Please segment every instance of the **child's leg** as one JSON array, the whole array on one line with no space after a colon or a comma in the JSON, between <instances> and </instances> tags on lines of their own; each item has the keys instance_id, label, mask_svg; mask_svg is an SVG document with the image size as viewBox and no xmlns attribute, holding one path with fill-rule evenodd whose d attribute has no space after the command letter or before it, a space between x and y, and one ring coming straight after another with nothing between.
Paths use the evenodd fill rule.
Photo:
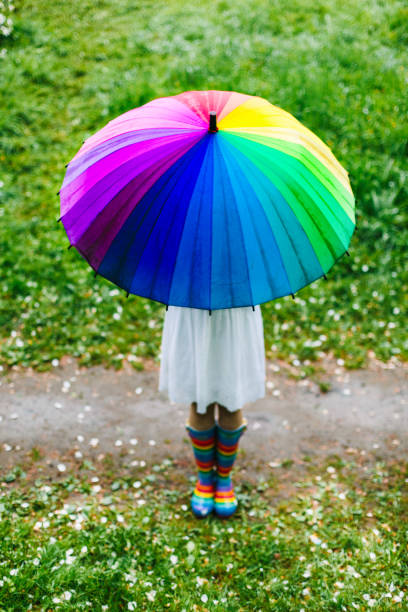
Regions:
<instances>
[{"instance_id":1,"label":"child's leg","mask_svg":"<svg viewBox=\"0 0 408 612\"><path fill-rule=\"evenodd\" d=\"M218 422L220 426L224 429L228 430L232 430L236 429L242 425L244 421L242 409L233 412L229 411L226 407L218 404L219 411L218 412Z\"/></svg>"},{"instance_id":2,"label":"child's leg","mask_svg":"<svg viewBox=\"0 0 408 612\"><path fill-rule=\"evenodd\" d=\"M205 430L209 429L213 426L215 422L214 414L215 402L207 406L206 413L200 415L197 411L197 403L193 402L190 407L189 425L193 428L197 430Z\"/></svg>"}]
</instances>

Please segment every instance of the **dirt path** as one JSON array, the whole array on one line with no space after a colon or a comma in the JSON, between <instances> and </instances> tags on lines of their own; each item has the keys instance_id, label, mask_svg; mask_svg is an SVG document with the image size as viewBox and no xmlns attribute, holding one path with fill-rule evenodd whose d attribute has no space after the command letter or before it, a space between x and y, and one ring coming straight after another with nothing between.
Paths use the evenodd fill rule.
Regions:
<instances>
[{"instance_id":1,"label":"dirt path","mask_svg":"<svg viewBox=\"0 0 408 612\"><path fill-rule=\"evenodd\" d=\"M106 370L100 366L82 370L73 359L66 358L61 365L46 373L36 373L29 370L13 372L2 376L0 390L0 469L6 470L23 460L34 446L48 459L49 468L57 473L59 460L77 462L80 457L96 457L109 452L128 461L155 461L167 457L191 458L183 427L188 407L170 404L164 395L158 392L158 365L147 361L145 371L136 371L128 365L122 371ZM248 430L241 443L247 462L258 471L265 471L285 460L334 454L343 455L361 454L381 458L404 458L408 449L408 370L406 366L391 366L377 363L364 370L348 372L334 363L329 364L331 391L322 394L317 385L308 380L295 381L282 372L275 363L267 363L268 380L266 397L246 407L245 412L249 423Z\"/></svg>"}]
</instances>

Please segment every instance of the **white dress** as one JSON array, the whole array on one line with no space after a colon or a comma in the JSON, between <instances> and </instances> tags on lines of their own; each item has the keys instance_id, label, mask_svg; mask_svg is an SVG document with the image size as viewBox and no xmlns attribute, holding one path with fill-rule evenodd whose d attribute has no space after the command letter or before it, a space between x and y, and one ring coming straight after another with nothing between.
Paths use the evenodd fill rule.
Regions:
<instances>
[{"instance_id":1,"label":"white dress","mask_svg":"<svg viewBox=\"0 0 408 612\"><path fill-rule=\"evenodd\" d=\"M265 396L265 355L262 314L260 305L256 305L254 311L251 306L227 309L213 310L210 316L208 310L173 306L169 306L165 314L161 346L159 390L167 393L170 400L176 403L188 403L197 402L197 412L204 414L208 405L215 402L224 406L230 411L236 411L245 404Z\"/></svg>"}]
</instances>

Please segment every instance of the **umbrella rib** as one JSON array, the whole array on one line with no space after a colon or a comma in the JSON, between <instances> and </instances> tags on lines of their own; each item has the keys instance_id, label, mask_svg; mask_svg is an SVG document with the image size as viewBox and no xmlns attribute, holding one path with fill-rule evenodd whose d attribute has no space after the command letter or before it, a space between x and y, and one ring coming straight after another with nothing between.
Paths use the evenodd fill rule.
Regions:
<instances>
[{"instance_id":1,"label":"umbrella rib","mask_svg":"<svg viewBox=\"0 0 408 612\"><path fill-rule=\"evenodd\" d=\"M323 195L318 192L306 175L302 172L301 174L302 178L316 196L316 200L320 209L324 215L327 221L332 228L332 225L324 212L324 207L332 214L336 221L341 226L343 226L343 222L339 218L335 208L332 207L326 200ZM343 209L344 213L348 216L340 201L338 201L342 196L339 192L339 197L334 196L325 184L326 179L324 176L324 180L318 179L320 183L330 196L330 197L334 199L339 208ZM294 163L299 163L302 167L302 169L308 171L306 164L300 158L285 153L290 158L294 160ZM338 232L335 234L341 239ZM313 162L312 166L316 166ZM313 177L313 174L309 175Z\"/></svg>"},{"instance_id":2,"label":"umbrella rib","mask_svg":"<svg viewBox=\"0 0 408 612\"><path fill-rule=\"evenodd\" d=\"M263 134L235 130L224 130L230 134L244 139L262 146L268 147L269 149L278 151L299 162L309 171L308 164L312 167L314 173L325 188L331 193L336 192L336 198L346 214L350 216L347 210L352 214L352 206L350 201L353 197L353 195L340 180L329 166L322 162L318 155L308 146L308 142L303 132L290 131L295 133L298 140L294 141L285 139L281 137L273 135L265 134L265 138L270 139L271 145L256 139ZM272 141L276 140L282 144L280 146ZM340 165L338 161L336 159L337 165ZM290 150L285 150L286 146ZM345 170L340 166L343 171Z\"/></svg>"},{"instance_id":3,"label":"umbrella rib","mask_svg":"<svg viewBox=\"0 0 408 612\"><path fill-rule=\"evenodd\" d=\"M104 134L105 140L95 141L91 141L92 137L86 140L81 148L71 161L70 164L85 153L101 145L108 143L118 136L122 136L127 134L158 130L159 131L165 130L174 131L176 135L185 133L196 132L204 129L204 126L189 125L187 123L185 127L175 125L142 127L138 128L133 125L130 130L125 128L122 131L118 132L118 126L109 126L112 128Z\"/></svg>"},{"instance_id":4,"label":"umbrella rib","mask_svg":"<svg viewBox=\"0 0 408 612\"><path fill-rule=\"evenodd\" d=\"M299 266L302 271L305 282L307 282L307 276L305 268L299 254L295 248L293 240L289 231L288 230L279 210L279 207L275 205L272 199L268 193L257 180L254 172L251 176L258 184L260 188L266 195L281 224L282 228L285 233L287 238L291 245L294 253L298 262ZM295 215L294 216L299 226L299 227L309 243L312 249L314 250L312 245L302 225ZM285 272L288 279L288 284L291 289L291 293L295 292L299 289L292 289L285 263L282 257L282 264L285 269ZM252 161L247 157L249 163L255 166L256 169L266 178L261 169L254 165ZM271 228L274 237L275 233L270 223L265 211L264 212L266 221ZM238 156L235 156L238 164L242 167L242 163ZM291 207L279 190L276 188L279 192L289 208ZM240 153L239 149L232 144L233 148ZM275 237L275 241L278 246L278 243ZM259 205L263 208L262 204ZM323 268L322 273L323 275Z\"/></svg>"},{"instance_id":5,"label":"umbrella rib","mask_svg":"<svg viewBox=\"0 0 408 612\"><path fill-rule=\"evenodd\" d=\"M333 208L319 192L306 176L304 170L308 171L313 176L307 168L307 167L302 160L289 154L284 152L279 152L283 155L287 156L291 163L299 163L303 171L298 173L304 182L310 189L313 193L315 197L309 196L316 204L316 206L324 217L331 229L341 242L343 242L338 232L334 230L332 222L328 215L332 215L343 231L346 236L346 234L342 222ZM324 183L318 179L323 187L330 196L344 212L345 216L347 214L342 206L331 193ZM269 147L263 143L256 142L257 145L264 149ZM308 195L306 191L299 182L298 184L300 189ZM287 174L286 170L282 171ZM273 150L277 151L279 150L275 149Z\"/></svg>"},{"instance_id":6,"label":"umbrella rib","mask_svg":"<svg viewBox=\"0 0 408 612\"><path fill-rule=\"evenodd\" d=\"M127 164L133 162L139 157L136 153L134 156L116 166L112 170L101 176L91 187L91 188L82 195L69 210L78 204L85 195L98 185L102 181L106 180L108 177ZM160 145L151 149L148 153L155 153L162 148L177 143L178 135L174 135L167 137L162 137L168 139ZM123 147L121 147L111 152L96 163L103 162L109 157L119 151L123 151L126 147L134 147L138 143L133 143ZM78 187L70 195L70 199L83 187L81 182ZM77 180L86 170L86 169L80 173L74 180ZM179 147L181 148L186 144L184 141L188 139L183 138L183 145ZM184 138L187 135L183 134ZM72 181L67 184L70 185ZM157 139L151 139L156 141ZM107 191L108 187L105 191Z\"/></svg>"},{"instance_id":7,"label":"umbrella rib","mask_svg":"<svg viewBox=\"0 0 408 612\"><path fill-rule=\"evenodd\" d=\"M169 302L173 282L174 274L176 267L177 259L179 252L183 234L184 232L187 216L188 209L191 204L191 196L190 199L184 220L182 229L180 234L180 238L177 251L175 256L175 260L173 268L169 285L169 290L167 299ZM194 187L191 194L193 194L199 178L201 172L198 172L194 183ZM204 155L203 160L206 158L208 151L209 141L208 141ZM210 301L211 299L211 264L210 266ZM207 173L207 163L205 169L205 176ZM191 287L189 289L191 292ZM211 308L211 301L210 306ZM211 235L212 238L212 232ZM210 253L211 256L211 250Z\"/></svg>"},{"instance_id":8,"label":"umbrella rib","mask_svg":"<svg viewBox=\"0 0 408 612\"><path fill-rule=\"evenodd\" d=\"M223 128L225 132L236 135L254 142L263 142L258 138L276 140L281 142L283 146L300 146L313 156L314 159L327 169L348 193L352 194L347 171L340 163L329 148L314 134L304 126L283 126L272 125L263 127L240 127Z\"/></svg>"},{"instance_id":9,"label":"umbrella rib","mask_svg":"<svg viewBox=\"0 0 408 612\"><path fill-rule=\"evenodd\" d=\"M107 206L109 206L110 202L126 189L132 181L137 179L139 177L133 177L124 185L122 187L109 202L107 202L103 208L99 211L82 232L81 237L85 234L88 229L103 212ZM162 167L168 160L173 158L177 158L177 156L184 147L179 147L176 151L167 157L163 158L162 163L158 167ZM85 213L95 202L95 197L88 205L87 207L83 209L77 219ZM105 193L110 190L113 184L109 184L103 192L98 196L99 198ZM150 167L153 168L152 172L147 176L149 177L153 176L155 171L154 169L155 165L154 161ZM82 198L86 197L86 195L90 192L86 192L81 198L81 199L76 202L74 206L77 206ZM133 159L125 163L134 163L134 159ZM128 203L130 198L128 198L124 204ZM120 181L122 177L121 176L116 182ZM71 223L71 228L72 228L75 223ZM193 143L192 147L193 145L197 143Z\"/></svg>"},{"instance_id":10,"label":"umbrella rib","mask_svg":"<svg viewBox=\"0 0 408 612\"><path fill-rule=\"evenodd\" d=\"M187 205L185 213L182 227L180 233L177 250L175 256L173 268L169 284L169 291L167 300L167 304L169 299L174 272L176 266L177 258L182 240L188 214L188 211L191 204L191 196ZM164 203L156 220L154 226L156 225L159 217L162 211L166 205L173 191L177 185L180 179L176 179L175 183L169 191ZM158 265L152 280L150 289L149 293L149 297L152 295L155 282L156 282L157 272L160 266ZM198 172L194 181L194 185L191 193L193 193L196 184L199 176L200 172ZM163 258L164 252L164 248L162 248L159 260L159 265ZM171 227L173 227L174 221L177 216L177 212L173 215L173 219ZM168 237L168 233L164 242L167 243ZM188 160L183 160L183 163L188 163ZM185 179L185 175L182 178L183 181ZM190 149L190 154L193 149ZM197 146L200 143L196 143ZM148 241L147 239L146 245ZM192 266L192 259L191 264Z\"/></svg>"},{"instance_id":11,"label":"umbrella rib","mask_svg":"<svg viewBox=\"0 0 408 612\"><path fill-rule=\"evenodd\" d=\"M144 213L138 224L137 228L135 230L134 235L137 234L145 219L152 207L154 203L166 187L171 179L171 175L169 175L165 183L161 187L159 191L155 195L149 206ZM122 264L128 257L130 251L134 243L134 238L130 242L126 250L122 256L119 260L120 264L119 268L122 269ZM134 276L142 255L141 253L136 265L131 276L131 280L129 289L131 289L132 284ZM149 189L137 203L129 215L128 219L134 211L136 207L142 200L146 195L152 189L152 185ZM168 163L169 158L165 158L159 168ZM151 230L145 241L145 246L147 243L149 238L154 226L153 225ZM156 170L154 170L150 173L149 177L153 176ZM135 192L139 189L140 185L136 185ZM176 154L171 157L177 157ZM177 158L173 161L177 162ZM131 197L135 194L133 193ZM128 202L130 198L126 201ZM155 222L157 222L157 218Z\"/></svg>"},{"instance_id":12,"label":"umbrella rib","mask_svg":"<svg viewBox=\"0 0 408 612\"><path fill-rule=\"evenodd\" d=\"M165 189L169 182L173 177L172 175L169 175L165 183L161 187L157 194L155 194L154 198L145 212L138 225L134 233L135 236L142 225L144 220L148 214L151 209L153 204ZM168 194L160 209L156 218L150 229L149 234L145 238L144 244L144 248L145 248L156 225L161 213L165 206L169 198L169 194ZM135 274L140 262L140 260L143 254L142 250L136 264L133 268L131 276L130 290L132 290L132 285ZM125 260L128 256L129 252L134 244L134 238L130 242L125 254L120 258L121 262ZM196 143L184 154L190 153L192 149L200 143ZM143 198L147 195L152 187L144 194ZM150 293L144 297L150 297L151 290ZM171 194L172 189L170 189ZM181 160L183 156L180 158Z\"/></svg>"},{"instance_id":13,"label":"umbrella rib","mask_svg":"<svg viewBox=\"0 0 408 612\"><path fill-rule=\"evenodd\" d=\"M123 140L113 151L94 160L80 173L77 176L81 174L95 163L104 159L109 155L127 147L171 136L180 136L192 133L190 129L153 127L137 130L130 130L126 132L117 133L110 137L94 144L88 145L89 140L85 141L83 146L69 163L69 166L72 172L74 167L83 163L83 157L90 153L94 154L100 151L103 153L106 148L107 150L114 140L118 141L123 138L127 138L129 140ZM133 141L131 140L144 132L146 133L146 138L137 139ZM149 136L150 132L161 132L161 134ZM69 184L78 177L73 177L70 181L66 183L65 188Z\"/></svg>"},{"instance_id":14,"label":"umbrella rib","mask_svg":"<svg viewBox=\"0 0 408 612\"><path fill-rule=\"evenodd\" d=\"M335 260L336 254L331 244L326 237L321 231L320 227L315 218L306 207L301 204L303 210L319 234L322 240L325 244L331 255ZM279 178L279 171L283 172L281 168L277 167L275 163L273 165L265 156L261 156L265 159L264 164L268 165L268 162L270 166L275 166L276 170L273 171ZM298 200L298 196L296 194L293 190L289 183L286 183L285 186L295 199ZM298 188L303 192L307 194L302 186L298 184ZM264 174L265 174L262 168L255 164L260 170ZM332 227L328 220L325 218L326 222ZM312 243L309 239L313 249L315 251ZM310 195L308 198L313 201ZM285 175L288 172L283 171ZM338 234L332 230L335 235ZM239 150L239 146L235 148ZM288 205L291 206L289 202L288 201ZM324 272L328 272L325 269Z\"/></svg>"},{"instance_id":15,"label":"umbrella rib","mask_svg":"<svg viewBox=\"0 0 408 612\"><path fill-rule=\"evenodd\" d=\"M226 233L227 255L228 253L227 262L227 277L231 278L232 274L231 253L232 248L228 248L228 246L231 242L229 227L229 223L226 223ZM223 188L223 203L224 209L227 209L226 201L227 201L225 188L226 188L224 181L221 181ZM236 202L235 194L232 188L231 180L229 180L231 193L233 193L236 213L238 218L239 218L238 208ZM231 304L233 303L233 296L234 298L233 290L231 284L230 290L230 294ZM224 176L230 179L227 167ZM252 289L250 285L251 298L251 302L253 304ZM246 257L246 262L247 274L248 272L248 262ZM245 246L244 238L242 236L243 243ZM242 235L242 228L240 224L241 232ZM226 219L228 214L225 214ZM215 146L218 144L215 142ZM221 157L222 155L221 151L220 153ZM217 148L220 150L220 147ZM224 166L225 168L225 161Z\"/></svg>"},{"instance_id":16,"label":"umbrella rib","mask_svg":"<svg viewBox=\"0 0 408 612\"><path fill-rule=\"evenodd\" d=\"M242 94L239 95L247 96L246 99L242 100L234 107L227 111L229 112L222 116L222 112L224 111L224 106L220 114L220 122L227 118L230 114L236 111L242 106L247 103L251 96L246 94L240 93ZM233 92L235 93L239 93L241 92Z\"/></svg>"},{"instance_id":17,"label":"umbrella rib","mask_svg":"<svg viewBox=\"0 0 408 612\"><path fill-rule=\"evenodd\" d=\"M144 120L147 118L159 121L167 118L162 115L167 114L165 105L168 100L170 104L176 102L179 107L178 111L172 108L172 117L180 117L180 123L184 123L189 126L196 126L203 127L203 122L199 120L199 118L189 107L190 113L187 118L185 114L185 110L182 105L182 100L178 99L179 93L178 95L154 99L139 107L134 108L116 117L107 123L105 127L110 126L116 126L132 120Z\"/></svg>"},{"instance_id":18,"label":"umbrella rib","mask_svg":"<svg viewBox=\"0 0 408 612\"><path fill-rule=\"evenodd\" d=\"M266 222L274 238L275 243L286 279L291 294L293 291L289 278L284 261L280 253L280 250L272 228L269 223L268 218L263 207L261 203L258 199L255 194L256 199L263 214ZM263 249L260 249L262 259L268 280L269 285L272 290L273 287L273 280L270 273L268 263ZM258 239L259 235L256 226L253 222L250 207L247 207L249 217L251 218L253 230ZM242 168L242 164L237 155L235 153L234 158L241 169ZM243 154L233 145L231 145L241 156ZM262 244L262 240L258 240L258 244ZM248 276L249 274L248 260L247 262ZM249 181L247 183L251 186L251 190L254 191ZM252 306L254 300L252 295ZM252 286L251 288L251 296L252 294ZM251 163L251 160L247 160ZM241 231L242 229L242 223L241 225ZM241 218L240 221L241 224Z\"/></svg>"},{"instance_id":19,"label":"umbrella rib","mask_svg":"<svg viewBox=\"0 0 408 612\"><path fill-rule=\"evenodd\" d=\"M171 178L169 175L167 182L163 184L161 188L155 196L151 203L150 207L147 208L142 217L134 233L135 236L142 225L144 220L148 214L152 207L154 203L163 191ZM133 245L134 240L130 240L128 246L121 257L119 259L119 265L118 267L119 273L122 268L122 262L125 262ZM124 223L125 223L133 213L136 207L150 190L150 188L142 198L138 201L133 209ZM132 194L128 199L126 203L133 197L135 192L139 189L140 185L136 185L135 189ZM132 280L140 260L141 254L131 277ZM158 167L160 168L168 162L168 158ZM155 171L153 170L150 174L148 178L152 177ZM131 279L129 290L131 289L132 281ZM148 239L150 234L146 240L145 244L147 244ZM120 230L119 230L117 235L119 234Z\"/></svg>"},{"instance_id":20,"label":"umbrella rib","mask_svg":"<svg viewBox=\"0 0 408 612\"><path fill-rule=\"evenodd\" d=\"M136 184L132 192L123 203L119 211L119 212L124 209L134 196L135 192L137 192L140 186L139 184ZM99 263L99 267L103 261L103 260L111 245L122 228L132 213L134 212L135 208L133 208L113 239L110 244L104 255ZM96 220L103 212L106 209L102 209L94 218L84 231L81 237L82 238L86 232ZM162 160L162 163L158 166L156 166L156 170L158 170L164 166L168 162L169 158L167 158ZM83 250L77 245L75 245L78 251L88 260L88 257ZM99 236L103 236L110 231L110 227L111 226L107 225L104 231ZM117 193L115 197L117 197L122 191L128 187L131 181L130 181ZM125 255L119 259L122 263L124 257L127 256L128 252L133 244L131 242ZM146 181L153 176L155 172L154 168L146 178ZM148 212L146 210L145 216ZM150 167L153 168L154 164ZM172 156L173 158L176 154ZM140 227L142 221L139 226Z\"/></svg>"},{"instance_id":21,"label":"umbrella rib","mask_svg":"<svg viewBox=\"0 0 408 612\"><path fill-rule=\"evenodd\" d=\"M211 204L211 212L209 216L211 221L210 242L210 249L209 251L210 255L209 278L209 285L208 304L211 312L211 277L212 255L212 221L213 199L213 192L211 189L211 196L210 200ZM198 230L201 218L201 212L203 208L201 204L203 198L202 194L200 200L200 205L198 211L198 217L195 229L195 239L197 236ZM207 177L209 169L210 159L204 169L204 174L203 181L205 185L207 181ZM189 298L191 304L193 302L192 289L192 285L190 282L189 293ZM205 159L208 151L208 147L212 141L208 140L207 148L203 157L203 161ZM195 189L197 184L200 173L198 173L197 177L192 194L193 195ZM193 270L193 257L191 260L191 270ZM196 247L194 250L194 262L196 255ZM196 245L198 241L196 239L194 243ZM214 167L212 170L214 171Z\"/></svg>"},{"instance_id":22,"label":"umbrella rib","mask_svg":"<svg viewBox=\"0 0 408 612\"><path fill-rule=\"evenodd\" d=\"M253 293L249 271L248 253L247 251L245 238L242 225L242 221L239 212L238 205L237 205L235 192L232 186L232 182L231 178L230 173L220 146L218 144L218 151L220 152L220 156L223 160L223 164L225 169L225 174L228 178L231 188L231 192L233 196L237 218L239 222L240 231L242 240L242 243L244 247L246 268L251 305L254 305L254 300ZM229 253L231 250L229 248Z\"/></svg>"}]
</instances>

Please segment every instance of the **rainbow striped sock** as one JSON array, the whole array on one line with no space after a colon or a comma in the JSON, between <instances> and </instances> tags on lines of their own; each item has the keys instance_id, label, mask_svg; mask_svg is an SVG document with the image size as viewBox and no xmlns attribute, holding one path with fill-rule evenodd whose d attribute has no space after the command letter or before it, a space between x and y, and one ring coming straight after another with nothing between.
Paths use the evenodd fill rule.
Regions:
<instances>
[{"instance_id":1,"label":"rainbow striped sock","mask_svg":"<svg viewBox=\"0 0 408 612\"><path fill-rule=\"evenodd\" d=\"M194 429L187 424L186 428L192 442L193 450L196 463L198 470L198 479L191 500L191 507L195 515L201 517L205 517L213 511L214 507L215 479L214 469L215 463L215 425L210 429L202 431Z\"/></svg>"},{"instance_id":2,"label":"rainbow striped sock","mask_svg":"<svg viewBox=\"0 0 408 612\"><path fill-rule=\"evenodd\" d=\"M238 504L233 488L230 475L237 453L239 439L244 432L247 426L246 420L240 427L234 430L226 430L222 428L217 424L216 427L216 464L217 468L215 500L215 511L218 516L223 517L229 517L235 512Z\"/></svg>"}]
</instances>

